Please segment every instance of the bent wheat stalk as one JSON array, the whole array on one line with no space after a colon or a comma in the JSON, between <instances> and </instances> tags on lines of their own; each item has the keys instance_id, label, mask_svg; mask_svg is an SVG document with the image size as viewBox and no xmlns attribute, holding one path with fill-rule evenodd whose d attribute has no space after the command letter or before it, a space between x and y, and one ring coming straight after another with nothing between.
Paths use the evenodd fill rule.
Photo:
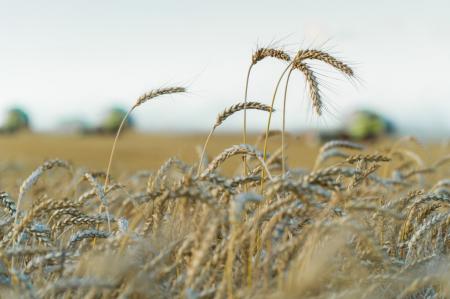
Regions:
<instances>
[{"instance_id":1,"label":"bent wheat stalk","mask_svg":"<svg viewBox=\"0 0 450 299\"><path fill-rule=\"evenodd\" d=\"M151 90L150 92L146 93L139 97L135 103L126 114L123 118L121 123L116 134L109 159L104 187L105 191L108 186L110 170L115 150L118 138L123 127L126 121L133 110L139 106L150 100L159 96L170 94L179 93L183 93L187 90L183 87L168 87L166 88L162 88Z\"/></svg>"},{"instance_id":2,"label":"bent wheat stalk","mask_svg":"<svg viewBox=\"0 0 450 299\"><path fill-rule=\"evenodd\" d=\"M299 69L305 76L309 89L311 100L317 114L321 116L323 104L320 97L318 82L313 72L307 65L303 63L304 60L309 59L319 60L328 64L348 76L353 76L354 74L353 70L348 65L325 52L318 50L307 49L298 51L297 55L284 71L281 76L274 91L274 96L272 100L272 107L275 100L276 93L280 82L286 72L290 69L286 85L286 90L287 88L290 74L293 69ZM264 154L263 159L266 160L267 145L268 133L270 129L271 119L271 115L270 115L267 123L266 136L264 147ZM284 155L284 138L282 135L283 149L283 157ZM263 188L263 183L261 183L261 191ZM284 134L284 127L283 129L283 136ZM283 167L284 165L284 159L283 161ZM264 174L262 173L262 179Z\"/></svg>"},{"instance_id":3,"label":"bent wheat stalk","mask_svg":"<svg viewBox=\"0 0 450 299\"><path fill-rule=\"evenodd\" d=\"M206 140L201 154L197 172L197 175L199 175L201 171L202 162L204 158L209 141L215 130L218 127L229 117L235 113L246 109L250 109L264 111L268 112L272 109L270 107L264 104L257 102L248 102L246 103L238 103L233 105L226 109L218 115L215 123L212 129L208 135Z\"/></svg>"}]
</instances>

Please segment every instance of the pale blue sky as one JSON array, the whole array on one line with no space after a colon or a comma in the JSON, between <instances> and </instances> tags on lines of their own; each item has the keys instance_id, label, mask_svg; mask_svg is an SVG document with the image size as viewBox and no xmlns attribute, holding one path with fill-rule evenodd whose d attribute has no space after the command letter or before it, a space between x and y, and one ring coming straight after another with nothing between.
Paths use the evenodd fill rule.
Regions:
<instances>
[{"instance_id":1,"label":"pale blue sky","mask_svg":"<svg viewBox=\"0 0 450 299\"><path fill-rule=\"evenodd\" d=\"M345 119L346 112L356 107L371 107L386 114L397 122L401 128L413 133L439 129L443 136L450 134L450 32L450 1L310 1L117 1L113 0L41 1L0 0L0 111L17 104L29 109L36 129L48 130L65 118L83 117L93 124L100 119L105 108L115 105L130 106L142 92L162 85L185 84L190 90L188 95L162 98L139 109L134 115L141 129L209 130L218 112L225 107L242 100L245 76L251 54L258 43L263 45L276 40L294 53L299 47L320 46L326 41L324 48L352 63L363 84L349 83L340 76L318 64L327 84L326 98L331 104L335 115L319 119L313 117L305 98L303 77L295 76L292 81L289 100L288 129L293 130L306 126L333 126ZM255 67L250 89L250 98L267 103L282 66L277 61L265 61ZM263 130L266 115L253 113L249 115L250 127L255 130ZM240 115L226 124L222 130L238 129L242 123ZM279 126L281 120L277 116L275 126Z\"/></svg>"}]
</instances>

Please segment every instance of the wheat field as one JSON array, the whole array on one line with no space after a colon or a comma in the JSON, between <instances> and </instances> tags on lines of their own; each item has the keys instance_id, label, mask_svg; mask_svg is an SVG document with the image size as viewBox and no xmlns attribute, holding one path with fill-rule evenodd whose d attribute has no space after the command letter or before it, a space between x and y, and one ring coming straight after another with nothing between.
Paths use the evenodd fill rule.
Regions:
<instances>
[{"instance_id":1,"label":"wheat field","mask_svg":"<svg viewBox=\"0 0 450 299\"><path fill-rule=\"evenodd\" d=\"M0 203L1 207L0 292L2 298L344 298L450 298L449 236L450 214L450 152L447 144L430 146L409 137L368 144L343 140L311 145L307 140L284 131L275 132L270 129L271 115L275 108L284 115L290 73L295 71L304 74L312 105L319 116L326 104L321 97L320 85L307 61L318 60L350 78L355 74L349 65L320 50L300 50L293 58L280 49L260 48L252 58L243 101L218 113L209 135L149 135L118 131L115 140L110 136L55 136L26 134L0 137ZM285 66L275 88L271 104L247 102L249 76L265 58L273 58ZM171 87L153 90L139 98L131 107L127 116L141 105L156 104L166 94L185 92L183 87ZM246 109L260 110L262 128L266 128L262 135L248 134L246 127ZM244 121L242 135L214 135L216 130L224 121ZM283 106L275 102L279 87L283 87ZM243 118L228 119L232 114L242 114Z\"/></svg>"}]
</instances>

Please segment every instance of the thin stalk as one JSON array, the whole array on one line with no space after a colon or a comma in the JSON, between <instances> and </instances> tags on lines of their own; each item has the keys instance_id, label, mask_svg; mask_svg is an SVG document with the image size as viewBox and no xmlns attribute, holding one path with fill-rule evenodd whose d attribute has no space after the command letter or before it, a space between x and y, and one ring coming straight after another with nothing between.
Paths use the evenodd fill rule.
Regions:
<instances>
[{"instance_id":1,"label":"thin stalk","mask_svg":"<svg viewBox=\"0 0 450 299\"><path fill-rule=\"evenodd\" d=\"M125 123L125 122L130 114L135 108L137 106L133 106L126 114L123 118L115 137L111 152L109 159L104 186L104 190L105 192L107 188L109 183L109 176L113 158L117 142L121 131Z\"/></svg>"},{"instance_id":2,"label":"thin stalk","mask_svg":"<svg viewBox=\"0 0 450 299\"><path fill-rule=\"evenodd\" d=\"M211 137L215 130L215 127L213 127L209 134L210 135L208 135L203 148L202 151L198 167L197 172L197 178L200 175L202 164L206 151L207 146Z\"/></svg>"},{"instance_id":3,"label":"thin stalk","mask_svg":"<svg viewBox=\"0 0 450 299\"><path fill-rule=\"evenodd\" d=\"M293 68L291 68L287 76L285 88L284 92L283 107L282 126L282 176L284 176L286 171L285 168L285 127L286 109L286 105L288 86L289 82L291 74L292 74Z\"/></svg>"},{"instance_id":4,"label":"thin stalk","mask_svg":"<svg viewBox=\"0 0 450 299\"><path fill-rule=\"evenodd\" d=\"M244 95L244 101L245 105L244 110L244 115L243 134L243 143L246 144L247 144L247 119L246 108L248 97L248 91L249 81L252 69L254 64L252 63L248 69L246 80L245 90Z\"/></svg>"},{"instance_id":5,"label":"thin stalk","mask_svg":"<svg viewBox=\"0 0 450 299\"><path fill-rule=\"evenodd\" d=\"M232 217L231 224L231 228L229 244L227 250L227 255L225 267L225 276L227 288L227 298L233 298L233 266L235 258L234 245L236 239L237 221L231 214L230 216Z\"/></svg>"},{"instance_id":6,"label":"thin stalk","mask_svg":"<svg viewBox=\"0 0 450 299\"><path fill-rule=\"evenodd\" d=\"M277 82L273 95L271 105L271 111L270 109L265 136L263 154L263 160L266 161L267 155L267 148L269 133L273 108L277 92L282 79L286 73L292 65L292 61L284 70L281 75ZM264 174L264 170L262 170L261 175L261 193L263 190Z\"/></svg>"},{"instance_id":7,"label":"thin stalk","mask_svg":"<svg viewBox=\"0 0 450 299\"><path fill-rule=\"evenodd\" d=\"M248 89L251 72L252 69L254 64L252 62L250 66L248 69L246 80L244 96L244 104L245 102L244 111L243 131L243 144L247 144L247 115L246 110L248 95ZM246 156L244 156L243 159L243 176L247 176L247 169ZM245 183L245 191L247 187Z\"/></svg>"}]
</instances>

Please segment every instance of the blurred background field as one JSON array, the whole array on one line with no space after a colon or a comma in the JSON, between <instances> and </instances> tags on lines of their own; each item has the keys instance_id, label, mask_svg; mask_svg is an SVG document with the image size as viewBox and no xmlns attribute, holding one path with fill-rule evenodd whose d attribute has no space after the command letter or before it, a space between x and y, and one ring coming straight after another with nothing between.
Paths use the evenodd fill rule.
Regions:
<instances>
[{"instance_id":1,"label":"blurred background field","mask_svg":"<svg viewBox=\"0 0 450 299\"><path fill-rule=\"evenodd\" d=\"M13 163L18 167L29 169L38 165L46 159L57 157L69 160L78 166L85 166L92 170L102 170L106 168L114 136L106 135L102 136L92 135L60 135L21 133L16 135L0 135L0 160L3 166ZM113 167L113 175L115 170L122 172L132 172L140 170L155 170L170 157L175 156L190 164L198 162L199 157L197 148L203 145L207 134L144 134L132 132L128 132L120 138ZM309 167L313 162L311 158L317 148L314 143L307 143L291 135L291 145L288 150L289 162L301 167ZM242 143L242 134L220 134L213 137L208 150L208 155L212 157L231 145ZM225 163L225 168L230 172L236 165L231 163ZM258 139L258 135L251 135L249 140L252 145ZM280 138L274 137L272 147L279 146Z\"/></svg>"},{"instance_id":2,"label":"blurred background field","mask_svg":"<svg viewBox=\"0 0 450 299\"><path fill-rule=\"evenodd\" d=\"M106 112L104 117L94 125L88 125L80 121L68 121L57 126L50 132L36 132L33 128L31 118L24 109L18 107L7 110L4 122L0 126L0 162L11 168L28 169L41 163L45 160L57 157L69 160L78 166L85 166L92 170L105 170L114 137L122 120L127 110L116 107ZM145 169L157 169L170 157L177 157L190 164L198 163L199 152L205 141L207 132L174 132L144 133L135 128L136 123L133 117L128 117L124 133L120 138L117 150L117 159L113 167L121 173L132 172ZM288 153L288 162L295 167L309 168L313 162L314 156L322 141L339 138L373 142L392 136L395 132L395 125L389 120L370 111L355 112L344 126L327 131L323 130L307 130L287 135ZM206 153L211 157L216 155L224 149L233 145L242 143L243 139L241 134L236 130L228 133L218 132L213 136ZM258 134L250 135L249 142L258 148L262 148L263 130ZM269 143L269 151L275 151L281 146L281 139L279 134L274 134ZM231 174L233 163L226 163L224 169ZM241 122L243 118L235 116L233 122ZM261 122L267 118L260 116Z\"/></svg>"},{"instance_id":3,"label":"blurred background field","mask_svg":"<svg viewBox=\"0 0 450 299\"><path fill-rule=\"evenodd\" d=\"M114 136L108 135L73 135L39 134L25 132L12 135L0 135L0 170L23 173L18 179L19 182L45 160L57 157L68 160L78 167L85 167L92 171L100 171L106 168ZM113 165L112 174L117 176L121 175L126 176L134 172L142 170L157 170L169 157L177 157L191 165L199 161L199 149L205 141L206 134L147 134L129 131L120 137L115 160ZM307 169L311 168L321 142L312 135L306 134L293 134L288 136L287 141L289 145L287 151L288 163L291 167ZM242 135L236 134L220 134L213 136L212 141L208 147L209 160L231 145L242 143ZM420 146L413 143L408 145L428 162L432 162L433 157L440 157L446 154L446 141L439 142L425 143ZM365 141L371 151L382 151L394 142L390 137L375 141ZM223 165L223 171L228 175L232 175L238 170L239 158L234 158ZM269 150L273 151L280 147L281 141L279 136L275 136L270 139ZM261 135L253 134L249 138L250 144L255 144Z\"/></svg>"}]
</instances>

